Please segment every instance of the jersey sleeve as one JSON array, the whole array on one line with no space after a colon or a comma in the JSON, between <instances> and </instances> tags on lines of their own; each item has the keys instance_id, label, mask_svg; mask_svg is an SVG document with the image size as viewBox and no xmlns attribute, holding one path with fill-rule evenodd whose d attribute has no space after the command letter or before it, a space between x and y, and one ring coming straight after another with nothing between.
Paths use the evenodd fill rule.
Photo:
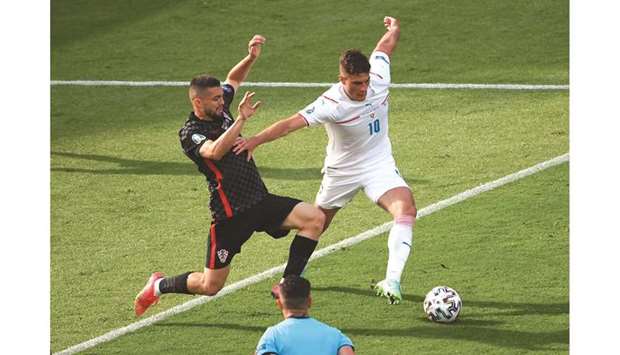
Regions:
<instances>
[{"instance_id":1,"label":"jersey sleeve","mask_svg":"<svg viewBox=\"0 0 620 355\"><path fill-rule=\"evenodd\" d=\"M206 133L206 135L202 132L194 125L190 125L183 127L179 133L180 141L183 151L189 156L200 157L200 149L205 142L209 140L213 141L217 139L213 134Z\"/></svg>"},{"instance_id":2,"label":"jersey sleeve","mask_svg":"<svg viewBox=\"0 0 620 355\"><path fill-rule=\"evenodd\" d=\"M349 346L354 349L353 343L352 343L351 339L340 331L339 330L340 336L339 344L338 346L338 350L343 347L345 346Z\"/></svg>"},{"instance_id":3,"label":"jersey sleeve","mask_svg":"<svg viewBox=\"0 0 620 355\"><path fill-rule=\"evenodd\" d=\"M390 59L388 55L380 51L375 51L370 55L369 61L371 66L370 71L371 79L371 83L380 88L388 88L391 81L390 66Z\"/></svg>"},{"instance_id":4,"label":"jersey sleeve","mask_svg":"<svg viewBox=\"0 0 620 355\"><path fill-rule=\"evenodd\" d=\"M334 100L327 98L323 95L300 111L299 110L299 114L303 116L308 126L311 126L319 124L331 123L336 121L336 113L337 103L334 102Z\"/></svg>"},{"instance_id":5,"label":"jersey sleeve","mask_svg":"<svg viewBox=\"0 0 620 355\"><path fill-rule=\"evenodd\" d=\"M259 341L256 350L256 354L259 355L273 354L277 354L276 341L274 333L272 327L269 327L262 336Z\"/></svg>"},{"instance_id":6,"label":"jersey sleeve","mask_svg":"<svg viewBox=\"0 0 620 355\"><path fill-rule=\"evenodd\" d=\"M234 98L235 92L235 90L233 86L227 83L226 83L222 86L223 92L223 96L225 109L229 111L230 106Z\"/></svg>"}]
</instances>

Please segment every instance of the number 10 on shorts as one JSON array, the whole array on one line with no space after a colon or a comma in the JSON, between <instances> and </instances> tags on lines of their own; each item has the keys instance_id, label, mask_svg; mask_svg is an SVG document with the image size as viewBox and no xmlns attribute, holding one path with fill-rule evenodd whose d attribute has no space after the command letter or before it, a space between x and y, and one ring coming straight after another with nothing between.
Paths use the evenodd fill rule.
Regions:
<instances>
[{"instance_id":1,"label":"number 10 on shorts","mask_svg":"<svg viewBox=\"0 0 620 355\"><path fill-rule=\"evenodd\" d=\"M379 119L377 119L372 122L368 123L368 126L370 131L370 135L372 135L374 133L378 133L380 130L380 123Z\"/></svg>"}]
</instances>

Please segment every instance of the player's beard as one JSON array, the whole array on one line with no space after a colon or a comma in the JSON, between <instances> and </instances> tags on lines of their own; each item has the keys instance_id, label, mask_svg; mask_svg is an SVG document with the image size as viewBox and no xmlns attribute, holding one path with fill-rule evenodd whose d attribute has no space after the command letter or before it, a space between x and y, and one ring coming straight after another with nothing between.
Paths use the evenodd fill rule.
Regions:
<instances>
[{"instance_id":1,"label":"player's beard","mask_svg":"<svg viewBox=\"0 0 620 355\"><path fill-rule=\"evenodd\" d=\"M222 109L219 114L218 114L216 110L212 110L205 107L203 107L203 112L204 110L205 115L212 119L218 119L223 118L223 107Z\"/></svg>"}]
</instances>

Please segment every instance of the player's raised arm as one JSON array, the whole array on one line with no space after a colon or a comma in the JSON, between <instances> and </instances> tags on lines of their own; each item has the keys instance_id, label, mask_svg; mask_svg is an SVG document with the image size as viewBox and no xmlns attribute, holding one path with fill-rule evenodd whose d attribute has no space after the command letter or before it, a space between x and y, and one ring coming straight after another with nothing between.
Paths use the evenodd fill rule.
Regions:
<instances>
[{"instance_id":1,"label":"player's raised arm","mask_svg":"<svg viewBox=\"0 0 620 355\"><path fill-rule=\"evenodd\" d=\"M235 142L235 146L232 151L237 155L246 150L248 151L248 161L251 157L253 151L258 145L275 140L303 127L307 126L306 121L301 114L297 113L290 117L279 121L273 124L254 136L247 139L240 139Z\"/></svg>"},{"instance_id":2,"label":"player's raised arm","mask_svg":"<svg viewBox=\"0 0 620 355\"><path fill-rule=\"evenodd\" d=\"M380 51L386 54L391 57L392 53L395 48L400 36L400 23L398 19L392 17L386 16L384 19L384 24L387 30L387 31L378 42L376 48L375 46L375 51Z\"/></svg>"},{"instance_id":3,"label":"player's raised arm","mask_svg":"<svg viewBox=\"0 0 620 355\"><path fill-rule=\"evenodd\" d=\"M246 92L238 107L239 114L233 125L215 141L208 141L200 148L200 155L205 158L215 160L219 160L232 148L240 134L245 123L257 110L261 103L260 100L253 105L252 104L252 98L255 93L253 92Z\"/></svg>"},{"instance_id":4,"label":"player's raised arm","mask_svg":"<svg viewBox=\"0 0 620 355\"><path fill-rule=\"evenodd\" d=\"M256 60L260 55L262 47L266 40L263 36L257 34L249 41L248 46L248 55L244 58L230 70L225 81L229 84L234 87L236 92L241 84L246 78L252 66Z\"/></svg>"}]
</instances>

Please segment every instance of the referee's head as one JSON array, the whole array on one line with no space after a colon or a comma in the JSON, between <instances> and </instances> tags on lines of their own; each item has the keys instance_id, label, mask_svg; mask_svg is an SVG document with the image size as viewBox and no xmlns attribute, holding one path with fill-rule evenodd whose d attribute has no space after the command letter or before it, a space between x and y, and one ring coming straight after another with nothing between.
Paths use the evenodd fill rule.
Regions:
<instances>
[{"instance_id":1,"label":"referee's head","mask_svg":"<svg viewBox=\"0 0 620 355\"><path fill-rule=\"evenodd\" d=\"M310 294L311 285L307 279L296 275L287 275L279 285L279 299L284 309L295 310L305 310L309 308L311 303Z\"/></svg>"}]
</instances>

